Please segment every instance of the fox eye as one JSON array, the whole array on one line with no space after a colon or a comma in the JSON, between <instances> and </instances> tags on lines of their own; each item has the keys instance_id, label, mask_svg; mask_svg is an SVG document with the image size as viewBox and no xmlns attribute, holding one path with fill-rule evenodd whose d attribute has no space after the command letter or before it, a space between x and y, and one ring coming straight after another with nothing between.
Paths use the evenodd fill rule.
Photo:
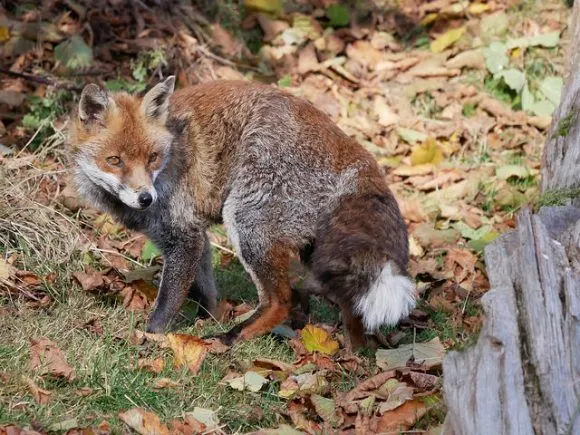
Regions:
<instances>
[{"instance_id":1,"label":"fox eye","mask_svg":"<svg viewBox=\"0 0 580 435\"><path fill-rule=\"evenodd\" d=\"M149 164L151 164L155 162L158 158L158 153L154 152L150 154L149 159Z\"/></svg>"},{"instance_id":2,"label":"fox eye","mask_svg":"<svg viewBox=\"0 0 580 435\"><path fill-rule=\"evenodd\" d=\"M106 159L106 160L109 165L114 166L121 166L122 162L119 156L111 156Z\"/></svg>"}]
</instances>

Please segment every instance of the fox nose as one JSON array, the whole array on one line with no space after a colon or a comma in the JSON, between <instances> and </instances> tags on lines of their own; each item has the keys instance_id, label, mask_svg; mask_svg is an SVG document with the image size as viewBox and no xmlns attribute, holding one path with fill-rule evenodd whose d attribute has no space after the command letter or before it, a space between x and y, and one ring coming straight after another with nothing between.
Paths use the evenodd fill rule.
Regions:
<instances>
[{"instance_id":1,"label":"fox nose","mask_svg":"<svg viewBox=\"0 0 580 435\"><path fill-rule=\"evenodd\" d=\"M152 203L153 199L152 195L148 192L144 192L139 194L138 199L139 204L144 208L148 207Z\"/></svg>"}]
</instances>

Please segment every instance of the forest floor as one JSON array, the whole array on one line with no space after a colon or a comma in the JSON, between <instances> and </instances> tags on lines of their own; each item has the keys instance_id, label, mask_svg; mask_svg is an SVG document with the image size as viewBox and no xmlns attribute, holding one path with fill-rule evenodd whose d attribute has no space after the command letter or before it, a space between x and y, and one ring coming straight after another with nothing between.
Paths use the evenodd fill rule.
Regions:
<instances>
[{"instance_id":1,"label":"forest floor","mask_svg":"<svg viewBox=\"0 0 580 435\"><path fill-rule=\"evenodd\" d=\"M513 214L523 206L558 201L537 195L542 147L548 133L566 135L567 120L550 129L552 111L559 101L566 64L568 6L560 0L396 1L271 0L169 1L63 1L23 2L8 0L0 11L0 243L0 434L63 432L72 434L151 433L439 433L445 416L441 364L445 351L460 350L474 342L483 320L480 298L489 288L482 253L486 244L514 226ZM69 183L66 140L69 119L84 83L97 82L111 91L141 92L166 75L176 74L179 87L215 79L246 79L271 83L311 101L378 158L410 229L411 271L421 295L417 309L396 327L383 330L389 346L369 347L354 355L346 352L338 311L329 303L314 297L308 326L298 331L282 325L269 335L223 349L197 338L208 332L225 330L248 314L257 303L256 289L236 258L221 226L211 227L215 272L222 299L216 320L195 320L196 303L188 303L177 334L149 335L142 332L156 291L161 261L154 245L78 201Z\"/></svg>"}]
</instances>

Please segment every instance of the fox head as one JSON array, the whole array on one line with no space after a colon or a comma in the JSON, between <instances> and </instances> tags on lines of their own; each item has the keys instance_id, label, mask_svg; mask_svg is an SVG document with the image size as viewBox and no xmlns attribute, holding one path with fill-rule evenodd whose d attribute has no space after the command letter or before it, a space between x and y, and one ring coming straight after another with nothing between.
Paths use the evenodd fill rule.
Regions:
<instances>
[{"instance_id":1,"label":"fox head","mask_svg":"<svg viewBox=\"0 0 580 435\"><path fill-rule=\"evenodd\" d=\"M169 98L174 90L175 78L171 76L155 86L141 98L123 93L109 93L94 84L87 85L82 92L79 103L78 115L71 133L71 141L76 167L77 183L80 191L90 195L92 189L103 189L126 205L134 209L144 210L157 201L157 192L154 184L157 177L163 170L168 162L173 136L165 126L168 115Z\"/></svg>"}]
</instances>

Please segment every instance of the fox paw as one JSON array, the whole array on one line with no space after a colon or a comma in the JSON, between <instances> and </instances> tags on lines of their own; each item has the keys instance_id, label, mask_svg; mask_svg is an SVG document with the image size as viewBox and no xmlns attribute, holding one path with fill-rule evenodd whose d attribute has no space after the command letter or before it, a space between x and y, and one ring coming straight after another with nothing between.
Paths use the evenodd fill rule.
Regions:
<instances>
[{"instance_id":1,"label":"fox paw","mask_svg":"<svg viewBox=\"0 0 580 435\"><path fill-rule=\"evenodd\" d=\"M238 338L238 334L236 333L231 333L234 331L229 331L229 332L217 334L210 334L203 337L204 340L217 340L221 342L223 344L229 347L233 345L236 342Z\"/></svg>"}]
</instances>

